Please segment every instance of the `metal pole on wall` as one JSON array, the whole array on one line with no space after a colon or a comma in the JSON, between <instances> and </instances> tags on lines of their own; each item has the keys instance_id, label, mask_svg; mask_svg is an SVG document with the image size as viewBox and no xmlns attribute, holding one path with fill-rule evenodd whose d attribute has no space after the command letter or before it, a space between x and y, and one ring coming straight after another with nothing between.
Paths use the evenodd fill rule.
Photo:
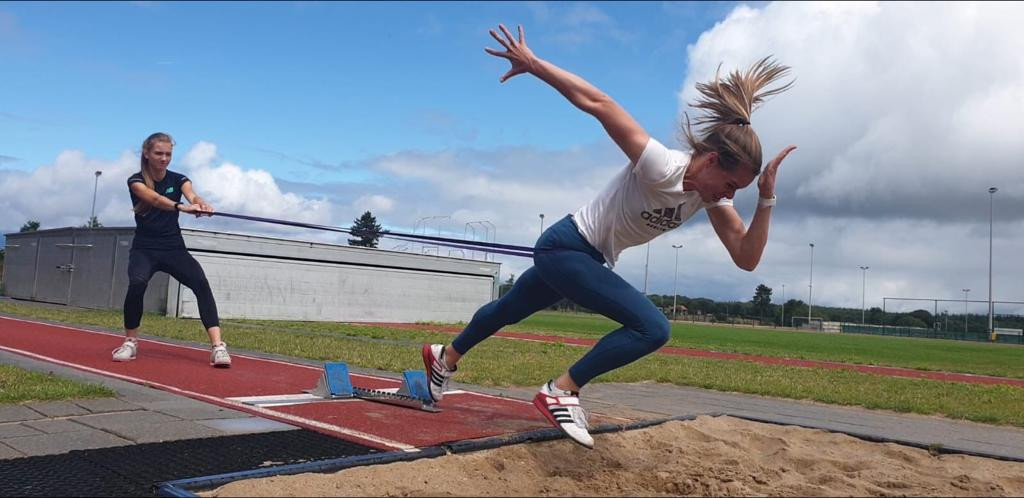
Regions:
<instances>
[{"instance_id":1,"label":"metal pole on wall","mask_svg":"<svg viewBox=\"0 0 1024 498\"><path fill-rule=\"evenodd\" d=\"M94 192L90 217L88 222L91 229L95 215L95 208L97 192L98 184L98 179L103 172L98 170L93 174L95 174L94 187Z\"/></svg>"},{"instance_id":2,"label":"metal pole on wall","mask_svg":"<svg viewBox=\"0 0 1024 498\"><path fill-rule=\"evenodd\" d=\"M678 262L678 251L683 245L673 245L672 246L675 250L675 267L674 271L673 292L673 299L672 316L674 320L677 312L677 284Z\"/></svg>"},{"instance_id":3,"label":"metal pole on wall","mask_svg":"<svg viewBox=\"0 0 1024 498\"><path fill-rule=\"evenodd\" d=\"M968 294L970 291L970 289L965 288L961 290L965 293L964 300L964 333L966 334L968 330L968 308L967 310L968 302Z\"/></svg>"},{"instance_id":4,"label":"metal pole on wall","mask_svg":"<svg viewBox=\"0 0 1024 498\"><path fill-rule=\"evenodd\" d=\"M870 268L867 266L861 266L859 267L862 271L862 325L866 324L865 323L865 298L866 276L866 271Z\"/></svg>"},{"instance_id":5,"label":"metal pole on wall","mask_svg":"<svg viewBox=\"0 0 1024 498\"><path fill-rule=\"evenodd\" d=\"M990 194L990 230L989 265L989 272L988 313L988 332L990 337L994 334L993 321L993 314L994 308L992 298L992 248L993 226L993 200L994 194L999 190L995 187L992 187L987 190Z\"/></svg>"}]
</instances>

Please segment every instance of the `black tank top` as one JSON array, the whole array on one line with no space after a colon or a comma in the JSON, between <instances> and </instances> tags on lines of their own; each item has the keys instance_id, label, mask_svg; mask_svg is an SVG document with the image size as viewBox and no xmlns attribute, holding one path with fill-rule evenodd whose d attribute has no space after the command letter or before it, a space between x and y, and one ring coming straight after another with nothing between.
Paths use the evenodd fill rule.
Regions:
<instances>
[{"instance_id":1,"label":"black tank top","mask_svg":"<svg viewBox=\"0 0 1024 498\"><path fill-rule=\"evenodd\" d=\"M144 206L143 212L135 214L136 229L131 249L150 249L167 250L186 249L178 220L179 211L166 211L150 206ZM167 170L165 177L154 185L154 189L158 194L167 198L174 202L180 202L182 197L181 186L190 179L181 174ZM145 183L140 171L130 176L127 182L133 207L141 201L131 190L131 183Z\"/></svg>"}]
</instances>

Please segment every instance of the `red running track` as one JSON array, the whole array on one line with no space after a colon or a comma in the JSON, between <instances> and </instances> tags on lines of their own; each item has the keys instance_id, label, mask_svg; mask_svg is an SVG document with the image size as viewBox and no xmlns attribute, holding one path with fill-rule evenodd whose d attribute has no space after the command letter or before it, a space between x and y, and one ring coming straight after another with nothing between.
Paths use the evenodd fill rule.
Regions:
<instances>
[{"instance_id":1,"label":"red running track","mask_svg":"<svg viewBox=\"0 0 1024 498\"><path fill-rule=\"evenodd\" d=\"M231 398L300 394L315 387L323 368L234 354L231 369L216 369L210 366L208 349L141 339L137 360L123 363L111 361L111 351L121 344L123 336L106 332L100 332L0 316L0 349L29 357L156 388L235 410L332 435L384 450L409 450L448 442L517 433L550 427L541 414L528 402L463 391L447 394L439 406L443 412L434 413L361 400L328 401L280 406L252 406ZM401 381L380 377L352 374L353 385L371 389L398 388ZM409 352L419 358L419 350ZM612 421L603 416L599 421Z\"/></svg>"},{"instance_id":2,"label":"red running track","mask_svg":"<svg viewBox=\"0 0 1024 498\"><path fill-rule=\"evenodd\" d=\"M1006 385L1024 388L1024 379L1009 378L961 373L919 370L906 368L878 366L824 361L795 359L748 354L719 352L667 346L658 350L656 354L662 354L716 359L745 361L773 365L850 370L864 373L894 377L913 378L975 384ZM538 333L498 332L495 336L513 339L540 342L559 343L583 346L594 346L598 341L591 339L544 335ZM400 323L358 323L358 325L400 328L457 334L461 332L461 328L418 324Z\"/></svg>"}]
</instances>

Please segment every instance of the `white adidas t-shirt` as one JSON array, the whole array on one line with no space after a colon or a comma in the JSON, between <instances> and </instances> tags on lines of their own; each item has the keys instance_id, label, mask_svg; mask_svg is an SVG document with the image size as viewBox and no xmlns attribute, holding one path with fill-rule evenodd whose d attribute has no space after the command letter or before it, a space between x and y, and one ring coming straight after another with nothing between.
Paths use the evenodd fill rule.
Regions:
<instances>
[{"instance_id":1,"label":"white adidas t-shirt","mask_svg":"<svg viewBox=\"0 0 1024 498\"><path fill-rule=\"evenodd\" d=\"M603 254L609 267L613 267L622 250L648 242L660 235L679 226L702 208L733 204L732 200L725 198L713 203L704 203L697 191L683 191L682 181L690 160L690 153L669 149L651 137L635 166L631 163L613 178L597 197L574 213L574 219L583 237Z\"/></svg>"}]
</instances>

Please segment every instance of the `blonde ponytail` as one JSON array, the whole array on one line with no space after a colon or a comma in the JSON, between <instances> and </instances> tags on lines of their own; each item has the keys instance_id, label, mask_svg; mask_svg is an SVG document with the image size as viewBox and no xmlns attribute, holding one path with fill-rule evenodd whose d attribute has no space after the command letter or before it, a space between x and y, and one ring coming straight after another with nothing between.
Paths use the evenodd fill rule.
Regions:
<instances>
[{"instance_id":1,"label":"blonde ponytail","mask_svg":"<svg viewBox=\"0 0 1024 498\"><path fill-rule=\"evenodd\" d=\"M695 153L718 152L720 165L729 171L742 166L751 167L755 175L759 174L762 164L762 151L758 136L750 126L752 112L763 103L765 99L788 90L793 82L768 90L762 90L776 80L788 74L790 68L777 63L769 56L757 62L744 72L733 71L724 80L720 80L718 69L713 82L696 84L699 96L690 106L704 112L692 122L700 128L699 137L693 134L688 114L683 129L685 140Z\"/></svg>"}]
</instances>

